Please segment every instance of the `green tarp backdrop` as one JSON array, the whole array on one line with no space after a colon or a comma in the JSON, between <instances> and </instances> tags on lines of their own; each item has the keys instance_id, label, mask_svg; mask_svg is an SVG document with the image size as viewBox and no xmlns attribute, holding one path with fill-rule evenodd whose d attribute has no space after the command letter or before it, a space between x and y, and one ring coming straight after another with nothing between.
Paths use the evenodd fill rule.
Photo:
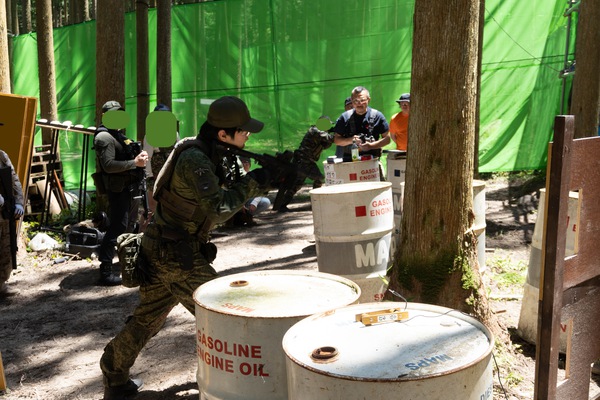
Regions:
<instances>
[{"instance_id":1,"label":"green tarp backdrop","mask_svg":"<svg viewBox=\"0 0 600 400\"><path fill-rule=\"evenodd\" d=\"M383 112L388 119L399 110L395 101L401 93L410 92L413 0L223 0L172 7L172 73L173 111L179 121L181 137L194 136L205 118L210 102L223 95L238 95L248 104L253 116L265 122L265 130L251 139L248 146L251 151L270 152L296 148L307 129L323 114L334 120L342 113L344 100L356 85L366 86L371 92L371 106ZM487 0L486 5L482 63L479 156L479 172L540 169L546 165L547 142L551 139L554 116L560 113L563 84L558 72L564 67L566 48L572 49L573 45L566 46L567 31L566 4L565 0ZM54 30L58 119L95 127L95 21ZM37 63L36 34L12 37L11 50L14 93L39 97ZM135 14L126 15L126 109L132 117L127 135L136 138L136 52ZM82 134L62 131L59 141L66 189L79 186ZM149 12L150 40L150 110L156 105L156 11ZM92 152L89 165L92 172L94 158ZM331 148L321 158L334 154ZM412 109L413 113L428 111Z\"/></svg>"}]
</instances>

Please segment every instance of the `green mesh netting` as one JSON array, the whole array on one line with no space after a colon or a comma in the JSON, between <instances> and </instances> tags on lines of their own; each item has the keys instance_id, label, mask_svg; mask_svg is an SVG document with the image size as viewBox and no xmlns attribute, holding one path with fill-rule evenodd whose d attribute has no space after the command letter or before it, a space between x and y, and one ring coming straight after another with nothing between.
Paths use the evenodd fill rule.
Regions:
<instances>
[{"instance_id":1,"label":"green mesh netting","mask_svg":"<svg viewBox=\"0 0 600 400\"><path fill-rule=\"evenodd\" d=\"M343 103L353 87L363 85L371 91L371 106L380 110L389 118L399 110L395 101L402 92L410 92L413 0L262 0L226 0L172 7L172 75L173 111L180 122L181 137L195 135L204 119L211 101L223 95L237 95L247 103L253 116L265 122L265 130L252 138L248 145L249 150L263 152L296 148L307 129L323 114L336 119L343 110ZM558 77L564 63L567 19L563 16L565 1L526 2L514 0L486 0L486 7L482 67L479 172L539 169L545 166L548 141L551 137L554 116L559 113L563 81ZM54 37L59 120L87 125L95 125L95 25L94 21L54 30ZM28 34L12 38L11 53L14 93L38 97L36 34ZM127 135L136 138L136 107L135 14L126 16L126 109L132 117ZM64 132L60 136L61 155L66 189L79 186L83 137L80 133ZM149 14L150 41L150 108L156 104L156 12L152 9ZM89 161L90 172L94 169L93 151ZM331 148L322 155L322 159L334 153Z\"/></svg>"}]
</instances>

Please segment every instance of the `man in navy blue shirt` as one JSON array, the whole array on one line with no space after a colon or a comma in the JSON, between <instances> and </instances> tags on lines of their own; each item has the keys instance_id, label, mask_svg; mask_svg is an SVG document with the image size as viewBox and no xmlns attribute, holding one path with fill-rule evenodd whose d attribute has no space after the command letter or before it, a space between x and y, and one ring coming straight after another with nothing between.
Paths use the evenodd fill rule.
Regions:
<instances>
[{"instance_id":1,"label":"man in navy blue shirt","mask_svg":"<svg viewBox=\"0 0 600 400\"><path fill-rule=\"evenodd\" d=\"M389 130L389 125L384 115L379 111L368 106L370 99L369 91L365 87L359 86L353 89L351 97L354 108L350 110L345 111L337 120L333 130L335 132L334 143L338 146L343 148L343 157L344 161L351 161L351 157L350 148L354 139L359 147L360 155L371 155L378 158L381 156L383 147L390 143Z\"/></svg>"}]
</instances>

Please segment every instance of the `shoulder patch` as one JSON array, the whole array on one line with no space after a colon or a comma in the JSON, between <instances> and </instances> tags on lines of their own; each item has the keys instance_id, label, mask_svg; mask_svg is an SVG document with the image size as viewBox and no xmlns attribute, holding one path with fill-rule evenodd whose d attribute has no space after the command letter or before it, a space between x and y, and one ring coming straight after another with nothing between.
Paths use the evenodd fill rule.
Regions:
<instances>
[{"instance_id":1,"label":"shoulder patch","mask_svg":"<svg viewBox=\"0 0 600 400\"><path fill-rule=\"evenodd\" d=\"M201 177L206 175L208 173L212 173L210 169L211 168L205 167L200 167L194 171L195 174Z\"/></svg>"}]
</instances>

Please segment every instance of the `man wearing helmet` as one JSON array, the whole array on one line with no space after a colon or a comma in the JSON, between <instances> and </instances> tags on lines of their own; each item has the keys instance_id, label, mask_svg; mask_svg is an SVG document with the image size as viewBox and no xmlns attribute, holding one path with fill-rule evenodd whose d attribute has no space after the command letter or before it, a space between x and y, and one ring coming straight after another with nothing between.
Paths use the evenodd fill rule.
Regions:
<instances>
[{"instance_id":1,"label":"man wearing helmet","mask_svg":"<svg viewBox=\"0 0 600 400\"><path fill-rule=\"evenodd\" d=\"M100 363L104 378L104 400L119 400L135 394L142 386L141 380L131 379L129 371L142 348L161 329L170 310L180 302L193 316L195 311L193 292L202 284L218 276L211 264L216 255L216 246L210 242L209 230L217 224L223 223L241 209L247 200L260 194L269 186L270 174L265 169L256 169L232 182L226 182L226 177L236 161L235 156L229 157L219 144L243 148L251 133L262 131L263 123L252 118L245 103L237 97L225 96L214 101L210 106L206 120L195 139L180 141L170 155L157 177L154 192L157 206L153 222L148 225L141 239L140 255L147 266L149 278L140 287L140 302L122 330L105 348Z\"/></svg>"}]
</instances>

